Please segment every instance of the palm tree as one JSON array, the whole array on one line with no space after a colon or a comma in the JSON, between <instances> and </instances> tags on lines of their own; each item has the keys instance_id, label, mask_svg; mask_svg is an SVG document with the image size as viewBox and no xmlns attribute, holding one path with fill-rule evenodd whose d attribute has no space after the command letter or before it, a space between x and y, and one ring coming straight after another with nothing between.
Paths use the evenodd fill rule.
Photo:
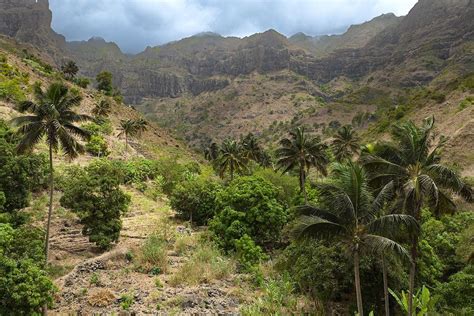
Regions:
<instances>
[{"instance_id":1,"label":"palm tree","mask_svg":"<svg viewBox=\"0 0 474 316\"><path fill-rule=\"evenodd\" d=\"M466 185L452 169L440 163L440 150L445 142L442 138L434 145L435 138L433 134L434 118L425 119L421 127L417 127L412 121L396 125L392 132L393 142L380 145L362 158L363 162L370 174L370 181L373 187L378 188L392 182L396 187L403 209L420 222L420 211L425 202L438 215L444 211L454 211L456 206L452 200L451 193L455 193L468 201L473 201L472 189ZM409 292L410 292L408 305L409 315L413 315L413 299L418 251L418 235L412 235L411 240L411 253L412 261L410 269Z\"/></svg>"},{"instance_id":2,"label":"palm tree","mask_svg":"<svg viewBox=\"0 0 474 316\"><path fill-rule=\"evenodd\" d=\"M134 121L136 132L139 135L143 132L147 130L148 128L148 123L145 119L141 118L138 119Z\"/></svg>"},{"instance_id":3,"label":"palm tree","mask_svg":"<svg viewBox=\"0 0 474 316\"><path fill-rule=\"evenodd\" d=\"M92 113L92 114L96 116L97 118L106 117L110 114L111 110L111 103L110 101L106 99L103 99L93 108Z\"/></svg>"},{"instance_id":4,"label":"palm tree","mask_svg":"<svg viewBox=\"0 0 474 316\"><path fill-rule=\"evenodd\" d=\"M67 80L70 80L74 79L75 76L79 70L79 69L77 65L74 61L71 60L67 62L61 67L61 71L63 72L64 76Z\"/></svg>"},{"instance_id":5,"label":"palm tree","mask_svg":"<svg viewBox=\"0 0 474 316\"><path fill-rule=\"evenodd\" d=\"M219 146L217 143L213 142L209 145L209 147L204 150L204 154L205 158L209 161L213 161L217 159L219 154Z\"/></svg>"},{"instance_id":6,"label":"palm tree","mask_svg":"<svg viewBox=\"0 0 474 316\"><path fill-rule=\"evenodd\" d=\"M248 158L244 154L241 145L236 141L232 139L227 139L223 141L221 146L219 156L216 161L216 164L219 171L220 176L223 177L227 170L229 170L231 182L233 180L235 172L240 173L246 169L247 167Z\"/></svg>"},{"instance_id":7,"label":"palm tree","mask_svg":"<svg viewBox=\"0 0 474 316\"><path fill-rule=\"evenodd\" d=\"M125 137L126 151L128 151L128 138L137 134L137 127L134 120L128 119L126 120L121 120L120 123L120 127L119 129L120 131L117 137L124 135Z\"/></svg>"},{"instance_id":8,"label":"palm tree","mask_svg":"<svg viewBox=\"0 0 474 316\"><path fill-rule=\"evenodd\" d=\"M369 190L365 171L361 166L349 161L347 164L337 164L333 167L332 176L328 181L317 185L320 198L321 208L307 205L299 207L299 211L303 214L294 228L293 233L296 238L312 237L326 240L330 242L341 242L352 256L354 267L354 277L356 292L358 315L363 316L363 309L359 268L360 257L364 250L374 250L379 253L390 250L408 256L407 252L401 245L383 234L400 230L402 224L413 231L417 229L417 222L412 216L401 214L394 214L379 216L380 212L389 196L388 189L381 191L374 200Z\"/></svg>"},{"instance_id":9,"label":"palm tree","mask_svg":"<svg viewBox=\"0 0 474 316\"><path fill-rule=\"evenodd\" d=\"M360 147L359 143L360 139L357 135L355 131L353 130L351 125L345 125L339 129L335 135L331 145L334 154L337 161L341 162L344 160L351 159L355 155L359 153Z\"/></svg>"},{"instance_id":10,"label":"palm tree","mask_svg":"<svg viewBox=\"0 0 474 316\"><path fill-rule=\"evenodd\" d=\"M49 241L51 218L53 207L54 177L53 160L53 154L60 148L64 151L67 156L72 159L84 151L83 146L77 141L76 136L82 139L87 140L90 136L87 131L73 124L75 123L90 120L91 117L75 113L72 108L79 105L82 99L80 96L72 95L68 92L68 87L61 83L52 83L44 93L39 85L35 85L34 93L37 103L26 101L19 104L18 111L22 113L29 113L29 115L20 116L12 120L13 125L20 127L18 131L23 135L17 149L21 153L32 151L41 140L45 139L49 149L49 160L50 168L49 185L50 193L49 208L46 228L45 251L46 263L48 262L49 250Z\"/></svg>"},{"instance_id":11,"label":"palm tree","mask_svg":"<svg viewBox=\"0 0 474 316\"><path fill-rule=\"evenodd\" d=\"M269 156L265 151L260 145L257 139L253 133L248 133L241 141L242 148L245 156L250 160L252 160L264 167L267 167L271 165L271 160Z\"/></svg>"},{"instance_id":12,"label":"palm tree","mask_svg":"<svg viewBox=\"0 0 474 316\"><path fill-rule=\"evenodd\" d=\"M295 130L290 132L290 138L285 138L280 141L280 147L276 153L279 158L277 162L278 168L282 170L285 173L294 168L299 168L299 177L300 191L304 194L305 203L307 203L307 196L305 188L306 176L309 171L310 167L314 166L318 171L324 175L326 175L326 165L328 164L329 160L326 153L327 146L320 142L319 137L311 137L307 134L305 132L304 128L296 128Z\"/></svg>"}]
</instances>

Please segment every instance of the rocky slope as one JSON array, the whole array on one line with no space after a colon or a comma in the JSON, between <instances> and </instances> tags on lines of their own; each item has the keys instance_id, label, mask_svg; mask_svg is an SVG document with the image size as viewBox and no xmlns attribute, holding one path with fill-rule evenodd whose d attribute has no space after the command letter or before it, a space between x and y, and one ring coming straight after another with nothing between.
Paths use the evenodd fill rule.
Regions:
<instances>
[{"instance_id":1,"label":"rocky slope","mask_svg":"<svg viewBox=\"0 0 474 316\"><path fill-rule=\"evenodd\" d=\"M315 132L323 133L331 122L348 123L359 113L378 113L379 120L385 116L384 112L401 105L412 108L405 117L418 117L410 98L419 88L427 93L422 102L416 103L416 107L424 106L434 112L439 103L431 101L437 94L451 98L451 89L474 72L474 4L472 0L420 0L404 18L389 14L383 15L363 24L350 27L345 34L310 39L302 34L287 38L273 29L244 38L225 37L212 33L204 33L160 46L148 48L140 54L131 56L122 53L117 45L98 38L80 42L63 43L50 28L50 14L46 0L34 5L31 1L15 2L15 10L10 0L0 0L0 8L21 12L22 19L9 19L0 29L4 34L32 43L40 39L24 37L18 29L31 29L34 25L14 27L23 20L34 20L36 15L42 16L39 36L43 36L42 45L56 52L55 59L58 64L68 57L79 63L83 75L94 77L99 71L108 70L113 73L115 83L121 90L127 101L136 104L137 109L198 147L210 140L252 132L263 136L280 133L294 124L305 124L315 127ZM441 122L453 118L453 112L439 112ZM460 103L462 99L440 100L442 106L445 102Z\"/></svg>"}]
</instances>

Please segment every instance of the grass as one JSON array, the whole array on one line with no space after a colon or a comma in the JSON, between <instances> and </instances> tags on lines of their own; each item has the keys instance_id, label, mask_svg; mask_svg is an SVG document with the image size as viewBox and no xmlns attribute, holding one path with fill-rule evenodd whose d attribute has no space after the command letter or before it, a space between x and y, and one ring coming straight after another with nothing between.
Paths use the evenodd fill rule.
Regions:
<instances>
[{"instance_id":1,"label":"grass","mask_svg":"<svg viewBox=\"0 0 474 316\"><path fill-rule=\"evenodd\" d=\"M229 276L235 269L234 263L229 259L224 257L213 245L206 244L202 244L197 247L195 251L188 261L182 265L178 271L170 278L170 286L187 285L195 285L225 278Z\"/></svg>"},{"instance_id":2,"label":"grass","mask_svg":"<svg viewBox=\"0 0 474 316\"><path fill-rule=\"evenodd\" d=\"M181 235L178 235L174 244L174 249L176 253L176 254L180 256L185 254L196 247L197 241L195 236L191 235L183 234L179 234Z\"/></svg>"},{"instance_id":3,"label":"grass","mask_svg":"<svg viewBox=\"0 0 474 316\"><path fill-rule=\"evenodd\" d=\"M167 244L165 240L156 234L153 234L145 240L144 244L140 248L136 257L140 268L147 272L153 272L154 275L160 272L166 272L168 267L167 248Z\"/></svg>"},{"instance_id":4,"label":"grass","mask_svg":"<svg viewBox=\"0 0 474 316\"><path fill-rule=\"evenodd\" d=\"M65 275L71 271L75 267L72 265L60 265L50 264L47 269L48 274L53 280L61 277Z\"/></svg>"}]
</instances>

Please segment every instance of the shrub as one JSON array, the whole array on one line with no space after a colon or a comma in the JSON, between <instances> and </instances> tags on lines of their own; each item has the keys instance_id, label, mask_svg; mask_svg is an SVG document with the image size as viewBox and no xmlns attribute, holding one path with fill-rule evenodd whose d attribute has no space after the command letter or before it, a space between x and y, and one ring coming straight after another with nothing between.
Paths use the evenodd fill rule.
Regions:
<instances>
[{"instance_id":1,"label":"shrub","mask_svg":"<svg viewBox=\"0 0 474 316\"><path fill-rule=\"evenodd\" d=\"M86 143L85 147L86 149L91 155L99 157L105 157L107 156L111 153L108 149L107 143L105 139L102 136L98 135L92 135L88 142Z\"/></svg>"},{"instance_id":2,"label":"shrub","mask_svg":"<svg viewBox=\"0 0 474 316\"><path fill-rule=\"evenodd\" d=\"M232 273L234 268L232 262L228 259L221 255L217 248L210 244L203 244L198 247L189 260L182 265L179 269L171 278L169 282L172 286L183 285L197 285L203 283L207 283L216 280L222 279L228 276Z\"/></svg>"},{"instance_id":3,"label":"shrub","mask_svg":"<svg viewBox=\"0 0 474 316\"><path fill-rule=\"evenodd\" d=\"M278 201L278 191L276 187L259 177L250 176L239 178L231 182L229 186L218 194L217 199L218 214L210 222L210 229L214 234L217 243L227 251L234 249L236 241L246 234L258 244L261 245L278 241L282 227L287 222L288 214L287 210Z\"/></svg>"},{"instance_id":4,"label":"shrub","mask_svg":"<svg viewBox=\"0 0 474 316\"><path fill-rule=\"evenodd\" d=\"M96 243L101 249L109 249L112 243L118 240L122 226L121 216L127 211L130 201L130 197L121 190L119 186L121 182L120 170L117 170L113 164L105 160L98 160L91 163L86 169L86 173L72 180L66 187L60 201L61 205L71 209L79 215L81 222L84 226L83 230L83 234L89 236L89 240Z\"/></svg>"},{"instance_id":5,"label":"shrub","mask_svg":"<svg viewBox=\"0 0 474 316\"><path fill-rule=\"evenodd\" d=\"M97 135L101 134L105 135L109 135L112 133L113 129L112 123L107 119L99 119L101 120L96 120L96 122L90 122L82 125L82 127L88 131L91 135Z\"/></svg>"},{"instance_id":6,"label":"shrub","mask_svg":"<svg viewBox=\"0 0 474 316\"><path fill-rule=\"evenodd\" d=\"M255 242L247 235L245 235L239 239L235 241L236 256L243 271L249 272L253 270L251 269L254 267L264 260L265 260L269 257L263 252L261 247L255 244Z\"/></svg>"},{"instance_id":7,"label":"shrub","mask_svg":"<svg viewBox=\"0 0 474 316\"><path fill-rule=\"evenodd\" d=\"M8 212L8 217L19 224L24 221L23 216L16 211L28 206L30 193L32 191L44 188L47 181L48 167L46 158L42 155L31 154L27 156L16 154L16 145L18 140L11 130L8 128L4 122L0 120L0 192L3 192L3 202L2 206L3 212Z\"/></svg>"},{"instance_id":8,"label":"shrub","mask_svg":"<svg viewBox=\"0 0 474 316\"><path fill-rule=\"evenodd\" d=\"M37 231L33 229L27 228L20 230L16 230L7 224L0 224L0 295L1 299L0 310L0 315L26 315L39 314L43 305L52 305L55 288L51 280L47 277L46 272L40 269L37 264L44 262L42 242L41 236L36 235Z\"/></svg>"},{"instance_id":9,"label":"shrub","mask_svg":"<svg viewBox=\"0 0 474 316\"><path fill-rule=\"evenodd\" d=\"M80 87L85 89L89 86L90 82L91 81L87 78L78 77L73 80L74 83Z\"/></svg>"},{"instance_id":10,"label":"shrub","mask_svg":"<svg viewBox=\"0 0 474 316\"><path fill-rule=\"evenodd\" d=\"M17 79L13 79L1 78L4 76L0 76L0 99L4 99L8 101L19 102L20 102L26 99L25 93L23 91L21 86L21 82Z\"/></svg>"},{"instance_id":11,"label":"shrub","mask_svg":"<svg viewBox=\"0 0 474 316\"><path fill-rule=\"evenodd\" d=\"M197 179L191 179L178 184L172 192L170 198L170 203L172 207L177 213L180 218L188 220L197 224L198 225L206 225L209 219L210 219L214 216L216 204L216 197L222 188L220 184L213 180L196 178Z\"/></svg>"},{"instance_id":12,"label":"shrub","mask_svg":"<svg viewBox=\"0 0 474 316\"><path fill-rule=\"evenodd\" d=\"M283 204L287 206L291 206L297 193L299 189L298 179L296 177L276 172L270 169L258 169L253 175L261 177L275 186L278 190L278 200Z\"/></svg>"},{"instance_id":13,"label":"shrub","mask_svg":"<svg viewBox=\"0 0 474 316\"><path fill-rule=\"evenodd\" d=\"M468 315L474 314L474 265L471 264L467 266L462 270L449 277L448 282L443 283L435 292L440 296L440 305L446 310L452 312L457 315L460 315L462 309L463 314Z\"/></svg>"}]
</instances>

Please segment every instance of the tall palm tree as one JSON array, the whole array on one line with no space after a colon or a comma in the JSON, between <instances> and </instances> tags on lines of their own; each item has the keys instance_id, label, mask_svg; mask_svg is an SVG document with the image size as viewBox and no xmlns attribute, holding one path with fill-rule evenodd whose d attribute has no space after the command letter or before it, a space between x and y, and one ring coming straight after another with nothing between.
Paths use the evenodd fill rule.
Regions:
<instances>
[{"instance_id":1,"label":"tall palm tree","mask_svg":"<svg viewBox=\"0 0 474 316\"><path fill-rule=\"evenodd\" d=\"M454 211L456 206L452 199L451 193L457 194L469 202L473 200L473 190L465 184L453 170L441 163L440 150L445 142L442 138L436 143L433 133L434 117L425 119L421 127L417 127L412 121L396 125L392 132L392 142L379 145L370 153L361 158L365 166L370 173L370 180L373 187L379 188L391 182L396 186L401 203L405 212L413 216L416 220L420 222L420 211L425 202L438 216L441 212ZM415 285L416 266L418 255L418 235L412 235L411 240L411 253L412 261L410 269L409 292L410 292L408 305L409 315L413 315L413 297Z\"/></svg>"},{"instance_id":2,"label":"tall palm tree","mask_svg":"<svg viewBox=\"0 0 474 316\"><path fill-rule=\"evenodd\" d=\"M48 262L49 250L49 241L51 218L53 210L54 175L53 162L53 155L60 147L69 158L74 158L84 151L83 146L78 142L76 137L86 140L90 137L89 133L85 130L73 124L75 123L90 120L90 116L78 114L73 111L73 107L78 106L82 99L80 96L72 95L68 92L68 87L61 83L52 83L44 93L39 84L34 87L34 93L37 104L31 101L26 101L19 104L18 111L22 113L29 113L29 115L20 116L12 120L12 124L19 127L19 133L23 135L17 149L21 153L31 151L41 140L45 139L49 149L49 162L50 166L49 187L50 191L49 208L46 229L45 250L46 263Z\"/></svg>"},{"instance_id":3,"label":"tall palm tree","mask_svg":"<svg viewBox=\"0 0 474 316\"><path fill-rule=\"evenodd\" d=\"M386 190L382 190L375 199L369 191L366 174L362 167L352 162L345 164L336 164L333 169L331 178L326 182L317 185L320 196L320 208L307 205L298 208L302 215L294 228L293 233L296 238L309 237L342 243L353 258L358 315L363 316L363 308L360 277L360 258L364 250L374 250L378 252L382 252L390 250L408 256L408 252L399 244L385 235L388 232L394 232L400 230L402 225L407 227L411 230L417 230L417 222L412 216L401 214L379 215L389 195Z\"/></svg>"},{"instance_id":4,"label":"tall palm tree","mask_svg":"<svg viewBox=\"0 0 474 316\"><path fill-rule=\"evenodd\" d=\"M292 169L297 168L299 169L299 177L300 191L304 194L305 203L307 203L307 196L305 188L306 176L309 171L310 167L314 166L318 171L324 175L326 175L326 165L330 162L326 153L327 146L321 142L318 137L312 137L305 133L305 128L297 128L290 132L290 138L285 138L280 141L280 147L276 153L278 157L277 165L279 169L285 173Z\"/></svg>"},{"instance_id":5,"label":"tall palm tree","mask_svg":"<svg viewBox=\"0 0 474 316\"><path fill-rule=\"evenodd\" d=\"M124 135L125 138L126 150L128 153L128 138L137 134L138 130L134 120L128 119L126 120L121 120L120 123L120 127L119 129L120 131L117 137Z\"/></svg>"},{"instance_id":6,"label":"tall palm tree","mask_svg":"<svg viewBox=\"0 0 474 316\"><path fill-rule=\"evenodd\" d=\"M106 117L110 114L111 110L111 102L107 99L103 99L93 108L92 113L94 115L98 118Z\"/></svg>"},{"instance_id":7,"label":"tall palm tree","mask_svg":"<svg viewBox=\"0 0 474 316\"><path fill-rule=\"evenodd\" d=\"M346 125L337 130L331 145L336 160L340 162L344 160L351 159L355 155L359 153L360 147L359 143L360 139L357 135L355 131L353 130L351 125Z\"/></svg>"},{"instance_id":8,"label":"tall palm tree","mask_svg":"<svg viewBox=\"0 0 474 316\"><path fill-rule=\"evenodd\" d=\"M216 142L212 142L204 151L204 155L207 160L209 161L213 161L217 159L219 154L219 146Z\"/></svg>"},{"instance_id":9,"label":"tall palm tree","mask_svg":"<svg viewBox=\"0 0 474 316\"><path fill-rule=\"evenodd\" d=\"M248 158L244 154L240 143L233 139L227 139L223 141L221 146L219 156L216 161L216 164L219 171L220 176L223 177L225 173L229 170L231 182L233 180L235 172L240 173L244 171L247 167Z\"/></svg>"}]
</instances>

